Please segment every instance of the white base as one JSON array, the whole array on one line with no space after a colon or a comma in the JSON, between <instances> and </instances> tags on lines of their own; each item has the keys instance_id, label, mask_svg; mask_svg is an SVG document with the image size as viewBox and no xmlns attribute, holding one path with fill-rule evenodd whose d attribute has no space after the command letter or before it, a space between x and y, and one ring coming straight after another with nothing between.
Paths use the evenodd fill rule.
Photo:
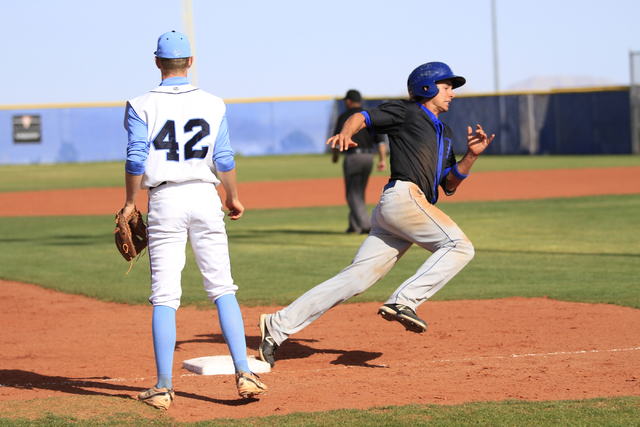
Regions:
<instances>
[{"instance_id":1,"label":"white base","mask_svg":"<svg viewBox=\"0 0 640 427\"><path fill-rule=\"evenodd\" d=\"M183 368L200 375L235 375L235 369L231 356L212 356L208 357L202 357L183 361ZM269 373L271 368L268 363L258 360L253 356L248 356L248 363L250 370L254 373Z\"/></svg>"}]
</instances>

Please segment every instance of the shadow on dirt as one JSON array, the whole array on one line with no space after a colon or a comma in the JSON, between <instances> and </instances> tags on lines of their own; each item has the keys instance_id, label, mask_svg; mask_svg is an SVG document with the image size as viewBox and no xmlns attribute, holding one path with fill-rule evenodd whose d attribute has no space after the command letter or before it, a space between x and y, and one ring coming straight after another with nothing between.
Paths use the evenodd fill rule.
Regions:
<instances>
[{"instance_id":1,"label":"shadow on dirt","mask_svg":"<svg viewBox=\"0 0 640 427\"><path fill-rule=\"evenodd\" d=\"M86 396L106 396L137 400L136 396L142 391L140 387L134 387L123 384L112 384L122 380L105 377L73 378L58 376L49 376L22 370L0 370L0 388L12 388L22 390L47 390ZM185 398L231 406L243 406L259 400L254 398L244 399L240 397L236 399L217 399L210 397L176 390L176 396Z\"/></svg>"},{"instance_id":2,"label":"shadow on dirt","mask_svg":"<svg viewBox=\"0 0 640 427\"><path fill-rule=\"evenodd\" d=\"M376 368L385 367L381 365L370 364L369 362L376 359L383 354L379 352L350 351L335 349L324 349L305 344L319 343L318 340L301 339L289 338L277 351L276 356L276 360L306 359L315 354L321 353L326 354L335 354L339 356L330 363L334 365L354 366ZM204 334L197 335L195 339L179 341L176 344L176 350L180 349L181 345L188 343L194 343L203 344L210 343L215 344L226 343L222 334ZM246 336L247 348L253 349L257 352L262 337L256 336Z\"/></svg>"}]
</instances>

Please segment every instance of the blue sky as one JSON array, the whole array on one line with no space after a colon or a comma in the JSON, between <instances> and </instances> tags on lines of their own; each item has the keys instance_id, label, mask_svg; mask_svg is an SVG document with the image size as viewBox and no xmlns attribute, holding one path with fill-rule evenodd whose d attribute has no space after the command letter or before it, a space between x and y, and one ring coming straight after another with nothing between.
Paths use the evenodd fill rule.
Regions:
<instances>
[{"instance_id":1,"label":"blue sky","mask_svg":"<svg viewBox=\"0 0 640 427\"><path fill-rule=\"evenodd\" d=\"M450 0L446 2L425 0L324 0L320 2L280 0L192 0L198 86L226 99L264 97L333 95L342 97L349 88L357 88L366 96L404 96L407 75L417 66L428 61L448 62L454 72L467 78L466 92L493 92L494 86L491 10L491 0ZM27 0L20 2L4 0L0 4L0 24L5 42L0 76L5 85L0 96L0 105L43 103L123 101L150 90L159 83L159 73L152 60L158 35L173 28L183 32L180 0L113 0L105 1L55 0ZM518 0L496 0L500 85L503 89L536 76L585 76L621 85L629 85L629 50L640 51L640 0L538 0L532 3Z\"/></svg>"}]
</instances>

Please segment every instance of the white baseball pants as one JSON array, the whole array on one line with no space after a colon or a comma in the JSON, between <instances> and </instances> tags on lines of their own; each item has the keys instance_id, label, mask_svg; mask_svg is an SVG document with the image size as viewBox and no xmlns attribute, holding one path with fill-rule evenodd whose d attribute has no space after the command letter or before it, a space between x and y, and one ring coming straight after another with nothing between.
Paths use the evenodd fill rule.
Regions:
<instances>
[{"instance_id":1,"label":"white baseball pants","mask_svg":"<svg viewBox=\"0 0 640 427\"><path fill-rule=\"evenodd\" d=\"M167 306L178 309L182 292L181 285L181 273L185 265L186 259L185 247L188 238L190 242L199 268L203 277L203 283L209 299L213 302L222 295L235 294L238 288L234 283L231 275L228 245L221 200L213 184L198 181L183 183L166 183L149 191L148 230L151 277L151 295L149 300L154 306L159 305Z\"/></svg>"},{"instance_id":2,"label":"white baseball pants","mask_svg":"<svg viewBox=\"0 0 640 427\"><path fill-rule=\"evenodd\" d=\"M396 180L395 185L385 187L379 203L372 213L372 230L359 249L351 264L334 277L311 289L287 307L267 317L267 326L276 343L281 344L288 336L301 330L314 321L331 308L363 292L383 277L412 245L416 244L433 253L423 265L393 293L386 303L403 304L413 309L435 294L473 258L474 250L471 243L459 227L443 212L428 202L416 184Z\"/></svg>"}]
</instances>

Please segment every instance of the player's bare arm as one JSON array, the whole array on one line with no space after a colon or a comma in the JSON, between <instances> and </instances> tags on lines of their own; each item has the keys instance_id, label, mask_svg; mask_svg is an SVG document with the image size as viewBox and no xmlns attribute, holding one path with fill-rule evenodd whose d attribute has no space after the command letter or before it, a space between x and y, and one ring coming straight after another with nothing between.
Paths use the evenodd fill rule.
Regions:
<instances>
[{"instance_id":1,"label":"player's bare arm","mask_svg":"<svg viewBox=\"0 0 640 427\"><path fill-rule=\"evenodd\" d=\"M244 208L239 199L237 189L236 171L235 168L226 172L218 171L218 175L221 182L225 189L226 197L225 205L229 210L229 216L231 220L238 220L243 214Z\"/></svg>"},{"instance_id":2,"label":"player's bare arm","mask_svg":"<svg viewBox=\"0 0 640 427\"><path fill-rule=\"evenodd\" d=\"M123 208L123 214L126 218L134 211L137 195L139 190L143 175L133 175L125 171L126 193L126 199L125 204Z\"/></svg>"},{"instance_id":3,"label":"player's bare arm","mask_svg":"<svg viewBox=\"0 0 640 427\"><path fill-rule=\"evenodd\" d=\"M486 148L496 135L492 134L489 138L478 123L475 135L470 125L468 126L467 145L467 151L461 160L457 164L458 172L463 175L468 175L473 165L478 157ZM447 191L453 191L461 184L462 180L457 177L451 172L447 176Z\"/></svg>"},{"instance_id":4,"label":"player's bare arm","mask_svg":"<svg viewBox=\"0 0 640 427\"><path fill-rule=\"evenodd\" d=\"M358 145L350 138L355 134L366 127L366 120L364 115L360 113L356 113L349 118L345 123L340 133L328 139L326 145L331 145L331 148L337 149L340 151L344 151L351 147L355 147Z\"/></svg>"}]
</instances>

